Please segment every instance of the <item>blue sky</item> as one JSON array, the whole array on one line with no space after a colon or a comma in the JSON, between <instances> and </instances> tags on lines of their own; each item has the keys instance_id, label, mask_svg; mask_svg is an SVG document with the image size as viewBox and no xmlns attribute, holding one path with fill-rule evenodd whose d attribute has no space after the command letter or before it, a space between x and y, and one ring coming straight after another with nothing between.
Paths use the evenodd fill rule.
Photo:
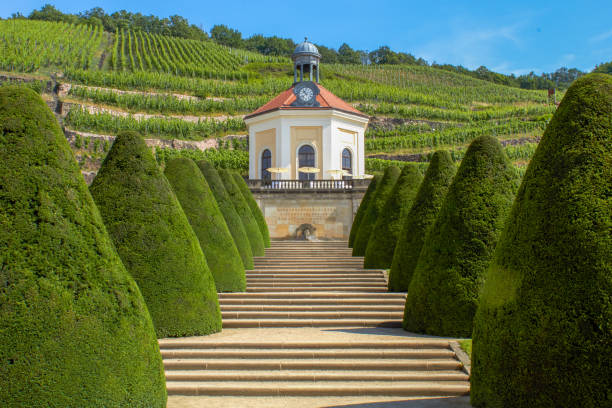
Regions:
<instances>
[{"instance_id":1,"label":"blue sky","mask_svg":"<svg viewBox=\"0 0 612 408\"><path fill-rule=\"evenodd\" d=\"M362 1L329 0L324 2L316 0L295 2L263 0L255 1L184 1L133 0L129 1L107 0L55 1L22 0L18 1L3 1L0 5L0 16L7 17L18 11L26 14L48 2L65 12L76 12L99 6L110 12L122 9L161 16L179 14L208 31L214 24L225 24L242 32L244 37L257 33L293 38L296 42L307 36L314 42L335 48L346 42L354 48L372 50L382 45L389 45L393 50L408 52L432 62L460 64L472 69L484 65L497 72L521 74L531 72L550 72L562 66L573 67L590 71L596 64L612 60L612 1L523 1L394 1L390 0Z\"/></svg>"}]
</instances>

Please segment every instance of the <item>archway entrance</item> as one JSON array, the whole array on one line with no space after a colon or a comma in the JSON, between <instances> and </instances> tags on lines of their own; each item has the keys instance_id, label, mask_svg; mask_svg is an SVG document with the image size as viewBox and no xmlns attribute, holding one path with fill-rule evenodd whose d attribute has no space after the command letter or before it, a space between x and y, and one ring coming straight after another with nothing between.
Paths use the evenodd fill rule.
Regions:
<instances>
[{"instance_id":1,"label":"archway entrance","mask_svg":"<svg viewBox=\"0 0 612 408\"><path fill-rule=\"evenodd\" d=\"M352 155L349 149L345 148L342 153L342 170L346 171L346 172L351 175L343 175L343 180L348 180L352 179L353 170L352 169Z\"/></svg>"},{"instance_id":2,"label":"archway entrance","mask_svg":"<svg viewBox=\"0 0 612 408\"><path fill-rule=\"evenodd\" d=\"M305 167L315 167L315 152L313 147L309 145L305 145L300 147L298 151L298 168ZM298 180L315 180L315 173L304 173L298 171Z\"/></svg>"},{"instance_id":3,"label":"archway entrance","mask_svg":"<svg viewBox=\"0 0 612 408\"><path fill-rule=\"evenodd\" d=\"M262 153L261 160L261 179L264 180L271 180L271 174L267 169L271 167L272 165L272 157L271 152L269 149L265 149Z\"/></svg>"}]
</instances>

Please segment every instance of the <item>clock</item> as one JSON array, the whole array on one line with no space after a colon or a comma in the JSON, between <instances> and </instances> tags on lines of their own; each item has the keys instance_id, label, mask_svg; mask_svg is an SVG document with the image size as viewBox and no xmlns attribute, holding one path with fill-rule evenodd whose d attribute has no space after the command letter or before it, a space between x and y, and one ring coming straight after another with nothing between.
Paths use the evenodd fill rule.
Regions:
<instances>
[{"instance_id":1,"label":"clock","mask_svg":"<svg viewBox=\"0 0 612 408\"><path fill-rule=\"evenodd\" d=\"M313 97L314 96L314 92L310 88L306 87L304 87L300 89L299 94L299 99L300 99L305 102L309 102Z\"/></svg>"},{"instance_id":2,"label":"clock","mask_svg":"<svg viewBox=\"0 0 612 408\"><path fill-rule=\"evenodd\" d=\"M292 103L292 106L305 107L318 107L321 105L316 101L316 97L319 93L319 89L317 85L313 82L309 81L304 81L296 84L293 91L296 97L296 101Z\"/></svg>"}]
</instances>

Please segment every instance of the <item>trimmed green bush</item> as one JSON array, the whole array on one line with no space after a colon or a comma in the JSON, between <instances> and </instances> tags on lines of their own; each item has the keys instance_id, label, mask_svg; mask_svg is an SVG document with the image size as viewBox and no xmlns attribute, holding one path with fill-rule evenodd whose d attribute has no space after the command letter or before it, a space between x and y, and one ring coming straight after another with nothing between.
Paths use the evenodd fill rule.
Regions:
<instances>
[{"instance_id":1,"label":"trimmed green bush","mask_svg":"<svg viewBox=\"0 0 612 408\"><path fill-rule=\"evenodd\" d=\"M444 200L437 219L426 236L417 265L408 289L403 326L410 331L444 336L471 337L472 324L478 301L478 295L482 280L509 211L520 180L518 172L505 155L498 140L489 136L483 136L474 140L470 145Z\"/></svg>"},{"instance_id":2,"label":"trimmed green bush","mask_svg":"<svg viewBox=\"0 0 612 408\"><path fill-rule=\"evenodd\" d=\"M268 248L270 247L270 239L268 227L264 216L259 206L253 196L253 195L245 181L244 178L234 171L232 174L236 183L239 188L251 211L257 223L261 233L265 247Z\"/></svg>"},{"instance_id":3,"label":"trimmed green bush","mask_svg":"<svg viewBox=\"0 0 612 408\"><path fill-rule=\"evenodd\" d=\"M382 178L378 184L374 195L359 226L359 230L353 244L352 256L364 256L366 251L367 245L378 217L384 206L388 197L392 190L401 172L399 168L395 166L391 166L386 169Z\"/></svg>"},{"instance_id":4,"label":"trimmed green bush","mask_svg":"<svg viewBox=\"0 0 612 408\"><path fill-rule=\"evenodd\" d=\"M118 135L91 186L90 190L119 254L127 269L139 285L151 315L158 337L201 335L221 331L221 320L215 284L197 238L167 180L156 163L151 152L140 135L129 130Z\"/></svg>"},{"instance_id":5,"label":"trimmed green bush","mask_svg":"<svg viewBox=\"0 0 612 408\"><path fill-rule=\"evenodd\" d=\"M252 270L254 266L252 249L245 229L240 217L236 211L226 190L218 172L209 162L203 160L196 162L207 181L212 191L221 212L225 220L242 260L245 269Z\"/></svg>"},{"instance_id":6,"label":"trimmed green bush","mask_svg":"<svg viewBox=\"0 0 612 408\"><path fill-rule=\"evenodd\" d=\"M405 215L411 208L418 189L423 177L416 166L405 166L402 170L399 177L390 193L382 210L378 217L367 245L364 261L364 268L373 269L388 269L391 265L394 251L400 232L402 225L402 221Z\"/></svg>"},{"instance_id":7,"label":"trimmed green bush","mask_svg":"<svg viewBox=\"0 0 612 408\"><path fill-rule=\"evenodd\" d=\"M389 275L389 290L399 292L407 290L415 269L428 230L435 221L439 211L456 171L451 155L448 151L436 151L432 157L423 181L420 186L412 207L402 220L402 227L394 253L391 269Z\"/></svg>"},{"instance_id":8,"label":"trimmed green bush","mask_svg":"<svg viewBox=\"0 0 612 408\"><path fill-rule=\"evenodd\" d=\"M226 169L220 169L219 174L228 194L230 198L230 201L234 206L244 226L254 256L263 256L265 253L265 249L262 236L256 221L249 207L233 177L231 172Z\"/></svg>"},{"instance_id":9,"label":"trimmed green bush","mask_svg":"<svg viewBox=\"0 0 612 408\"><path fill-rule=\"evenodd\" d=\"M612 401L612 236L612 77L604 74L591 74L576 80L568 90L547 128L526 172L515 203L488 270L474 324L471 402L477 407L513 406L518 408L561 407L611 407Z\"/></svg>"},{"instance_id":10,"label":"trimmed green bush","mask_svg":"<svg viewBox=\"0 0 612 408\"><path fill-rule=\"evenodd\" d=\"M119 259L62 131L48 107L35 92L24 87L8 86L0 88L0 407L93 407L97 406L166 407L166 391L162 361L152 322L139 289Z\"/></svg>"},{"instance_id":11,"label":"trimmed green bush","mask_svg":"<svg viewBox=\"0 0 612 408\"><path fill-rule=\"evenodd\" d=\"M353 248L354 241L357 235L359 227L367 210L368 206L375 194L376 188L381 178L379 175L373 177L359 206L352 224L351 229L349 236L348 244L349 248Z\"/></svg>"},{"instance_id":12,"label":"trimmed green bush","mask_svg":"<svg viewBox=\"0 0 612 408\"><path fill-rule=\"evenodd\" d=\"M205 178L193 160L185 158L176 158L168 161L164 172L174 191L198 239L209 268L213 275L217 291L221 292L246 291L246 281L244 267L236 246L213 194Z\"/></svg>"}]
</instances>

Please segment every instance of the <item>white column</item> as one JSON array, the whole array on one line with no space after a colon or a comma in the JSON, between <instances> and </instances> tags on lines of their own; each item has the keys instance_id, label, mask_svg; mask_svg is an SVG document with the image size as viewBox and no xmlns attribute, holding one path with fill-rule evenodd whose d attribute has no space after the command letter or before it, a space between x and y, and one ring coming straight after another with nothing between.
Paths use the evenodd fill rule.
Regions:
<instances>
[{"instance_id":1,"label":"white column","mask_svg":"<svg viewBox=\"0 0 612 408\"><path fill-rule=\"evenodd\" d=\"M256 151L256 139L254 130L251 127L249 130L249 179L257 179L261 178L256 173L257 152Z\"/></svg>"},{"instance_id":2,"label":"white column","mask_svg":"<svg viewBox=\"0 0 612 408\"><path fill-rule=\"evenodd\" d=\"M322 147L321 145L322 153L322 167L321 171L322 179L331 179L332 177L328 171L335 168L334 165L334 159L333 154L334 150L333 137L333 133L335 125L333 120L329 118L323 126L322 133Z\"/></svg>"},{"instance_id":3,"label":"white column","mask_svg":"<svg viewBox=\"0 0 612 408\"><path fill-rule=\"evenodd\" d=\"M291 130L288 121L281 118L279 120L279 124L277 128L278 133L277 136L277 144L278 152L277 159L280 167L290 169L286 172L281 174L281 179L289 179L293 178L293 171L294 163L291 163Z\"/></svg>"},{"instance_id":4,"label":"white column","mask_svg":"<svg viewBox=\"0 0 612 408\"><path fill-rule=\"evenodd\" d=\"M358 155L358 167L356 167L359 171L356 178L362 178L365 173L365 150L364 135L364 131L362 128L358 133L358 146L357 148L358 152L357 157Z\"/></svg>"}]
</instances>

